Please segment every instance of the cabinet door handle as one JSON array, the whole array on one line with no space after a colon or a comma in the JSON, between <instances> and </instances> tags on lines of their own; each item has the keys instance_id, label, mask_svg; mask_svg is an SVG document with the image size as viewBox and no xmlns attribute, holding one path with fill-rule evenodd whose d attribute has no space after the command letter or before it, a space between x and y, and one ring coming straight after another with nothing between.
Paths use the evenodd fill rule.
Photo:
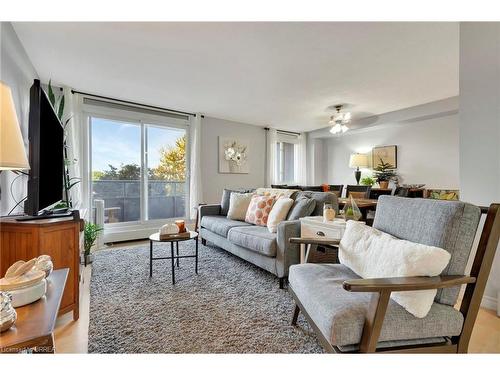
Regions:
<instances>
[{"instance_id":1,"label":"cabinet door handle","mask_svg":"<svg viewBox=\"0 0 500 375\"><path fill-rule=\"evenodd\" d=\"M315 234L322 237L325 237L325 233L321 231L319 231Z\"/></svg>"}]
</instances>

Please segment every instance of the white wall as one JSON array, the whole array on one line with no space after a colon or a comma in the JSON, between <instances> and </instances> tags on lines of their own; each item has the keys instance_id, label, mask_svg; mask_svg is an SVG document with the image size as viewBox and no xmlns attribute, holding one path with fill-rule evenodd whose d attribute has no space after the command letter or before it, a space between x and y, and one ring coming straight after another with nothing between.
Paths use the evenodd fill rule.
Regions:
<instances>
[{"instance_id":1,"label":"white wall","mask_svg":"<svg viewBox=\"0 0 500 375\"><path fill-rule=\"evenodd\" d=\"M7 22L1 22L0 27L0 79L10 87L12 92L18 118L23 136L26 149L28 148L28 128L29 106L29 89L33 83L33 79L38 78L38 75L34 68L16 34L11 24ZM16 175L9 171L5 171L0 174L0 185L2 193L0 203L0 215L5 215L14 207L15 203L10 194L10 187L12 182ZM16 180L13 186L13 194L16 201L22 200L27 192L27 178L23 176ZM15 211L22 210L22 205Z\"/></svg>"},{"instance_id":2,"label":"white wall","mask_svg":"<svg viewBox=\"0 0 500 375\"><path fill-rule=\"evenodd\" d=\"M460 180L461 192L463 199L479 205L488 205L493 202L500 202L500 48L500 23L460 23L460 116L459 120L460 138ZM497 308L497 294L500 289L500 250L498 248L486 289L483 304L491 308Z\"/></svg>"},{"instance_id":3,"label":"white wall","mask_svg":"<svg viewBox=\"0 0 500 375\"><path fill-rule=\"evenodd\" d=\"M265 164L266 144L265 131L262 127L209 117L205 117L202 121L201 142L201 153L202 157L201 166L202 170L203 202L208 203L216 203L220 202L222 192L224 188L257 187L261 187L265 185ZM228 137L232 137L243 140L248 142L248 152L249 174L231 174L219 173L218 164L218 140L219 136Z\"/></svg>"},{"instance_id":4,"label":"white wall","mask_svg":"<svg viewBox=\"0 0 500 375\"><path fill-rule=\"evenodd\" d=\"M420 106L417 112L414 107L388 114L379 115L375 125L362 128L354 126L355 129L339 137L320 138L324 142L323 147L318 147L323 153L323 158L316 154L313 158L323 170L323 174L315 170L312 174L315 176L314 184L328 183L333 184L355 184L354 171L348 167L350 154L358 152L363 153L369 153L373 147L385 145L398 145L398 173L401 178L401 182L410 184L425 183L427 187L434 188L459 189L459 169L458 162L459 142L457 104L457 98L451 98L437 106L435 102ZM367 169L362 171L362 176L371 175L371 171Z\"/></svg>"}]
</instances>

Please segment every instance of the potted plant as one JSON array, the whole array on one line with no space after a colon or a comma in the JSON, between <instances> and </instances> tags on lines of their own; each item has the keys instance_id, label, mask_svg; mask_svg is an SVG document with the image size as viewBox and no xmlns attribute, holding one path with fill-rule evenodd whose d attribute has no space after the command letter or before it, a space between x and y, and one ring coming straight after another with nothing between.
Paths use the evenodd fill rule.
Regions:
<instances>
[{"instance_id":1,"label":"potted plant","mask_svg":"<svg viewBox=\"0 0 500 375\"><path fill-rule=\"evenodd\" d=\"M83 262L85 266L93 261L93 257L91 253L92 246L94 245L96 240L99 233L103 228L98 225L86 221L84 229L84 245Z\"/></svg>"},{"instance_id":2,"label":"potted plant","mask_svg":"<svg viewBox=\"0 0 500 375\"><path fill-rule=\"evenodd\" d=\"M376 182L374 178L370 176L366 176L361 179L361 184L367 186L373 186Z\"/></svg>"},{"instance_id":3,"label":"potted plant","mask_svg":"<svg viewBox=\"0 0 500 375\"><path fill-rule=\"evenodd\" d=\"M394 167L389 163L384 162L382 158L380 158L380 162L376 168L374 168L374 174L377 182L382 189L388 189L389 181L394 180L392 181L397 181L397 174Z\"/></svg>"}]
</instances>

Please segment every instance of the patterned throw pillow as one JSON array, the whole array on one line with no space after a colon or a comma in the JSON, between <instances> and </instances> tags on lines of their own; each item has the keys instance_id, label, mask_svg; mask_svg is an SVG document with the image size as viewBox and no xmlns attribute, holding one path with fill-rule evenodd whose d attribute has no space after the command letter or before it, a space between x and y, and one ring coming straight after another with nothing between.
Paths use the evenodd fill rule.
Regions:
<instances>
[{"instance_id":1,"label":"patterned throw pillow","mask_svg":"<svg viewBox=\"0 0 500 375\"><path fill-rule=\"evenodd\" d=\"M252 198L247 210L245 220L248 223L257 225L262 226L266 226L268 220L269 214L276 200L276 196L268 196L254 195Z\"/></svg>"}]
</instances>

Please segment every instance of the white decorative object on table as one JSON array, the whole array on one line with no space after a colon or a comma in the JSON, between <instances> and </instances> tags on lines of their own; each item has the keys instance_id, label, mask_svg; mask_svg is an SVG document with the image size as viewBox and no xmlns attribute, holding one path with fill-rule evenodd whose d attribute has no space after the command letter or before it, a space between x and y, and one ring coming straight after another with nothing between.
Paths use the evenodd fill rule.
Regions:
<instances>
[{"instance_id":1,"label":"white decorative object on table","mask_svg":"<svg viewBox=\"0 0 500 375\"><path fill-rule=\"evenodd\" d=\"M0 279L0 291L7 291L11 295L13 307L19 307L36 301L46 294L46 272L35 268L37 258L34 258L27 262L21 261L15 262L7 271L4 278ZM47 258L42 258L42 261L47 261Z\"/></svg>"},{"instance_id":2,"label":"white decorative object on table","mask_svg":"<svg viewBox=\"0 0 500 375\"><path fill-rule=\"evenodd\" d=\"M219 173L240 173L245 174L249 173L247 158L248 158L248 147L247 142L231 138L219 137Z\"/></svg>"},{"instance_id":3,"label":"white decorative object on table","mask_svg":"<svg viewBox=\"0 0 500 375\"><path fill-rule=\"evenodd\" d=\"M9 329L15 322L17 318L17 314L11 302L12 302L11 295L6 292L0 292L0 332L3 332Z\"/></svg>"},{"instance_id":4,"label":"white decorative object on table","mask_svg":"<svg viewBox=\"0 0 500 375\"><path fill-rule=\"evenodd\" d=\"M170 235L179 233L179 227L174 223L176 222L169 222L161 227L159 231L159 234L162 235Z\"/></svg>"},{"instance_id":5,"label":"white decorative object on table","mask_svg":"<svg viewBox=\"0 0 500 375\"><path fill-rule=\"evenodd\" d=\"M42 255L37 258L36 259L35 266L34 264L35 269L42 271L45 273L45 277L49 276L53 269L53 263L50 256L46 255Z\"/></svg>"}]
</instances>

